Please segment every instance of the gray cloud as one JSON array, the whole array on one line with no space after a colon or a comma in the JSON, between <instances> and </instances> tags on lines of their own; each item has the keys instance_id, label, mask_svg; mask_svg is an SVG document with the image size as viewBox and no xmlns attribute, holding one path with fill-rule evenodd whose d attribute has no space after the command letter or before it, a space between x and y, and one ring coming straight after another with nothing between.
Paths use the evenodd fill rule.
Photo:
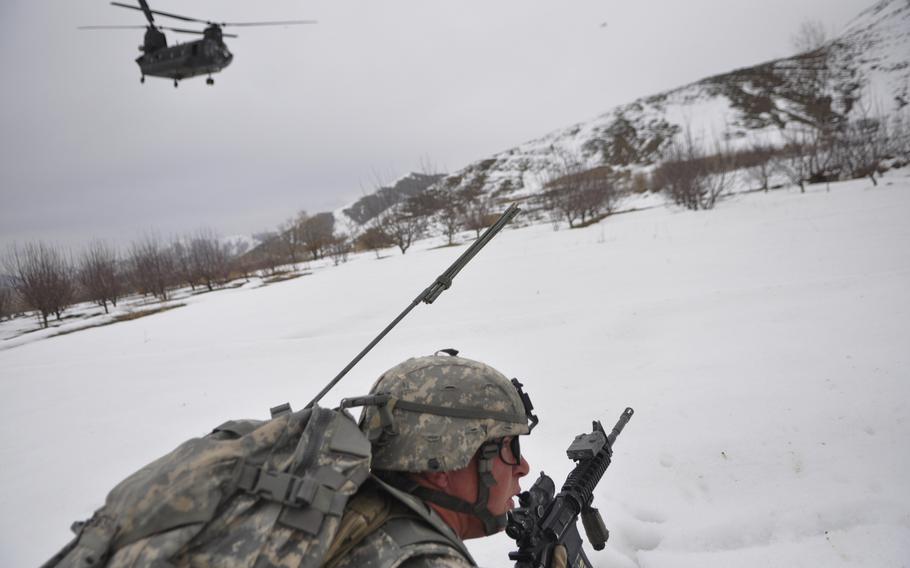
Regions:
<instances>
[{"instance_id":1,"label":"gray cloud","mask_svg":"<svg viewBox=\"0 0 910 568\"><path fill-rule=\"evenodd\" d=\"M7 0L0 8L0 62L4 79L0 99L0 244L37 237L78 244L95 236L126 241L148 227L168 234L208 226L227 234L268 229L298 209L321 210L339 207L370 188L378 173L385 178L419 168L421 157L449 169L603 112L614 105L719 72L789 54L789 37L804 18L818 18L835 32L869 3L856 0L771 0L759 3L742 0L655 0L639 2L580 1L568 3L508 0L493 2L360 1L270 2L152 0L152 8L223 20L317 18L319 25L294 28L241 29L239 38L228 41L236 59L208 88L201 79L185 81L178 89L152 77L142 86L134 61L142 30L86 32L74 29L83 24L143 23L141 15L94 0L87 2Z\"/></svg>"}]
</instances>

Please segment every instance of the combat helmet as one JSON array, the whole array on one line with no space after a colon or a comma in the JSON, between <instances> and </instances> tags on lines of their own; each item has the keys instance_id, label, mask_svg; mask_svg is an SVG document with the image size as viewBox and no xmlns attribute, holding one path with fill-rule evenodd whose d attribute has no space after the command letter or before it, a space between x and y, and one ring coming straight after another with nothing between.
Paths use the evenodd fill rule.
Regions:
<instances>
[{"instance_id":1,"label":"combat helmet","mask_svg":"<svg viewBox=\"0 0 910 568\"><path fill-rule=\"evenodd\" d=\"M504 527L505 515L491 515L487 507L489 488L496 483L491 473L492 460L498 451L493 441L528 434L538 421L529 398L518 379L509 380L502 373L483 363L458 356L456 350L446 349L434 355L408 359L384 373L373 386L369 396L347 401L343 405L365 405L359 426L372 443L372 469L380 472L383 479L427 501L434 502L446 508L473 514L483 521L488 535ZM417 485L406 476L396 472L450 471L465 468L476 454L478 458L479 488L477 502L471 503Z\"/></svg>"}]
</instances>

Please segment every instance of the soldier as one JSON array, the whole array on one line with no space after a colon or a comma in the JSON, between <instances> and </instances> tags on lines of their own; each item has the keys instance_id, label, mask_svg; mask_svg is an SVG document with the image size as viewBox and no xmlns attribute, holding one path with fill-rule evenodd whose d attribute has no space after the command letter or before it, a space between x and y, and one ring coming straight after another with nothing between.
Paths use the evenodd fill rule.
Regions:
<instances>
[{"instance_id":1,"label":"soldier","mask_svg":"<svg viewBox=\"0 0 910 568\"><path fill-rule=\"evenodd\" d=\"M515 506L514 498L520 491L519 481L530 469L520 450L519 436L528 434L537 422L528 398L517 379L511 381L488 365L456 356L457 351L447 349L446 354L409 359L383 374L370 391L377 398L364 411L359 425L372 443L372 476L348 504L339 533L329 554L331 568L370 567L461 567L477 566L462 541L493 534L504 529L507 511Z\"/></svg>"},{"instance_id":2,"label":"soldier","mask_svg":"<svg viewBox=\"0 0 910 568\"><path fill-rule=\"evenodd\" d=\"M454 350L445 355L409 359L386 372L371 389L371 396L357 398L341 407L365 405L359 429L338 411L316 408L267 422L231 421L217 428L213 435L189 441L119 483L90 521L76 526L77 537L44 566L68 567L94 565L125 566L167 565L182 566L320 566L328 568L460 568L476 566L463 540L501 532L529 465L520 452L519 436L529 434L538 421L522 385L484 364L457 356ZM565 568L565 550L558 547L550 568ZM283 470L276 464L289 462L300 451L300 469ZM241 489L222 500L225 485ZM301 505L295 499L311 491Z\"/></svg>"}]
</instances>

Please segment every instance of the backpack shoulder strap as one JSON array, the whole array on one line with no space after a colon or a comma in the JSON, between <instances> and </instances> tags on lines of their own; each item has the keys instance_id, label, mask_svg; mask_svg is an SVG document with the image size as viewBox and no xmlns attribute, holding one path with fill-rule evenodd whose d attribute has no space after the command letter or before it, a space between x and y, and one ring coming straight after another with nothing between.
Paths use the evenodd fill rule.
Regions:
<instances>
[{"instance_id":1,"label":"backpack shoulder strap","mask_svg":"<svg viewBox=\"0 0 910 568\"><path fill-rule=\"evenodd\" d=\"M334 539L326 554L323 563L323 568L333 568L357 545L387 522L392 512L392 503L388 496L382 494L375 485L368 482L362 486L360 491L349 501Z\"/></svg>"},{"instance_id":2,"label":"backpack shoulder strap","mask_svg":"<svg viewBox=\"0 0 910 568\"><path fill-rule=\"evenodd\" d=\"M398 501L405 506L421 520L432 527L439 535L444 536L448 546L455 549L475 566L476 563L463 542L445 522L440 518L438 514L423 501L410 494L400 490L386 483L374 475L370 478Z\"/></svg>"}]
</instances>

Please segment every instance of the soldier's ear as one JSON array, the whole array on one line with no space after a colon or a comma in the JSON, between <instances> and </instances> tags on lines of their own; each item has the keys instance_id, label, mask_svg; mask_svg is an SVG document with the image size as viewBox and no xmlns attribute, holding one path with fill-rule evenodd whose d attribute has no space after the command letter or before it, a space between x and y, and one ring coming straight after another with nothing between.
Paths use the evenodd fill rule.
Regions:
<instances>
[{"instance_id":1,"label":"soldier's ear","mask_svg":"<svg viewBox=\"0 0 910 568\"><path fill-rule=\"evenodd\" d=\"M450 472L422 472L417 476L436 489L444 490L448 489L451 485Z\"/></svg>"}]
</instances>

